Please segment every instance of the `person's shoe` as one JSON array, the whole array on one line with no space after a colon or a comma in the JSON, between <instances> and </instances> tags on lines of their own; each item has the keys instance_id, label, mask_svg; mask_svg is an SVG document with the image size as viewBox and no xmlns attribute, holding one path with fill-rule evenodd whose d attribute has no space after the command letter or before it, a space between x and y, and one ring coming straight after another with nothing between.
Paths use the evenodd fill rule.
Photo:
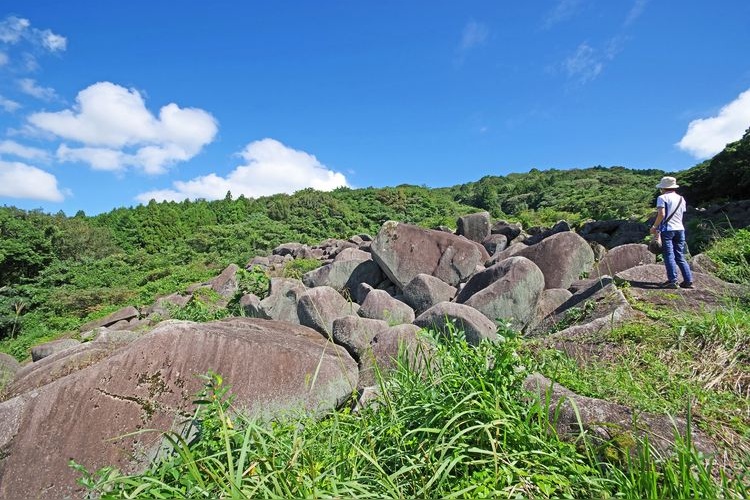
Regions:
<instances>
[{"instance_id":1,"label":"person's shoe","mask_svg":"<svg viewBox=\"0 0 750 500\"><path fill-rule=\"evenodd\" d=\"M694 287L693 283L684 281L685 282L680 283L680 288L687 289L693 289Z\"/></svg>"},{"instance_id":2,"label":"person's shoe","mask_svg":"<svg viewBox=\"0 0 750 500\"><path fill-rule=\"evenodd\" d=\"M662 286L663 288L670 289L678 289L678 284L675 282L665 282Z\"/></svg>"}]
</instances>

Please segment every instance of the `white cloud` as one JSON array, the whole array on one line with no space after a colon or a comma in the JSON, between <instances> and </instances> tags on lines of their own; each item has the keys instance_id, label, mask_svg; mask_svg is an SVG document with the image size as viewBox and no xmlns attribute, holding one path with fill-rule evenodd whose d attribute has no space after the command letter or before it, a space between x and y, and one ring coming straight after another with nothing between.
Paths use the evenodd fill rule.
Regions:
<instances>
[{"instance_id":1,"label":"white cloud","mask_svg":"<svg viewBox=\"0 0 750 500\"><path fill-rule=\"evenodd\" d=\"M56 154L57 159L64 162L83 162L89 164L94 170L115 171L123 171L131 162L131 157L119 151L106 148L94 148L90 147L70 148L67 145L63 144L58 147Z\"/></svg>"},{"instance_id":2,"label":"white cloud","mask_svg":"<svg viewBox=\"0 0 750 500\"><path fill-rule=\"evenodd\" d=\"M160 201L177 201L196 198L215 199L223 198L229 190L235 196L242 195L252 198L280 193L291 193L309 187L322 191L328 191L348 184L344 175L331 170L319 162L316 157L308 153L290 148L275 139L266 138L249 144L239 155L245 160L245 164L237 167L224 178L213 173L186 181L175 181L172 189L155 190L139 194L136 199L144 204L153 199Z\"/></svg>"},{"instance_id":3,"label":"white cloud","mask_svg":"<svg viewBox=\"0 0 750 500\"><path fill-rule=\"evenodd\" d=\"M21 107L19 103L6 98L0 95L0 108L7 112L11 113L15 111Z\"/></svg>"},{"instance_id":4,"label":"white cloud","mask_svg":"<svg viewBox=\"0 0 750 500\"><path fill-rule=\"evenodd\" d=\"M564 22L573 17L577 12L583 0L558 0L554 8L548 12L543 21L543 28L548 29L557 24Z\"/></svg>"},{"instance_id":5,"label":"white cloud","mask_svg":"<svg viewBox=\"0 0 750 500\"><path fill-rule=\"evenodd\" d=\"M50 157L49 153L44 150L36 148L24 146L12 140L0 141L0 155L5 154L14 156L30 160L35 160L48 161Z\"/></svg>"},{"instance_id":6,"label":"white cloud","mask_svg":"<svg viewBox=\"0 0 750 500\"><path fill-rule=\"evenodd\" d=\"M625 21L625 27L631 24L641 16L644 11L647 4L650 0L635 0L634 4L631 8Z\"/></svg>"},{"instance_id":7,"label":"white cloud","mask_svg":"<svg viewBox=\"0 0 750 500\"><path fill-rule=\"evenodd\" d=\"M0 66L3 66L7 64L9 60L8 55L4 52L0 52Z\"/></svg>"},{"instance_id":8,"label":"white cloud","mask_svg":"<svg viewBox=\"0 0 750 500\"><path fill-rule=\"evenodd\" d=\"M740 139L745 131L750 125L750 88L742 93L733 101L721 108L717 116L694 120L689 123L687 132L677 144L679 148L689 153L696 158L703 159L713 156L723 150L726 144Z\"/></svg>"},{"instance_id":9,"label":"white cloud","mask_svg":"<svg viewBox=\"0 0 750 500\"><path fill-rule=\"evenodd\" d=\"M54 33L49 30L43 30L38 33L41 44L47 49L52 52L62 51L66 50L67 44L67 38L60 35Z\"/></svg>"},{"instance_id":10,"label":"white cloud","mask_svg":"<svg viewBox=\"0 0 750 500\"><path fill-rule=\"evenodd\" d=\"M29 123L40 130L49 132L63 139L80 143L83 147L76 148L65 146L60 159L66 161L83 161L95 168L105 168L109 170L120 170L133 166L151 174L164 173L168 166L176 162L188 160L197 155L203 147L213 141L218 129L216 119L206 111L195 108L180 108L177 104L171 103L161 108L157 118L146 107L143 99L137 90L125 88L109 82L98 82L79 92L74 108L56 112L44 112L32 114L28 119ZM115 166L109 162L116 156L122 160ZM104 162L95 162L95 158L102 159L102 153L109 159ZM104 153L102 147L110 152Z\"/></svg>"},{"instance_id":11,"label":"white cloud","mask_svg":"<svg viewBox=\"0 0 750 500\"><path fill-rule=\"evenodd\" d=\"M0 196L56 202L63 201L64 197L58 188L55 176L38 168L19 162L7 162L0 160Z\"/></svg>"},{"instance_id":12,"label":"white cloud","mask_svg":"<svg viewBox=\"0 0 750 500\"><path fill-rule=\"evenodd\" d=\"M603 69L604 65L601 59L595 50L585 42L578 46L575 53L567 58L563 63L563 68L569 77L575 78L581 83L586 83L594 79L600 74Z\"/></svg>"},{"instance_id":13,"label":"white cloud","mask_svg":"<svg viewBox=\"0 0 750 500\"><path fill-rule=\"evenodd\" d=\"M472 20L464 28L460 45L460 49L464 51L481 45L485 43L489 35L489 30L487 26Z\"/></svg>"},{"instance_id":14,"label":"white cloud","mask_svg":"<svg viewBox=\"0 0 750 500\"><path fill-rule=\"evenodd\" d=\"M39 86L34 79L29 78L25 78L18 80L18 84L21 91L26 94L39 99L47 101L50 101L56 98L56 93L53 88Z\"/></svg>"},{"instance_id":15,"label":"white cloud","mask_svg":"<svg viewBox=\"0 0 750 500\"><path fill-rule=\"evenodd\" d=\"M13 16L7 16L4 20L0 22L0 42L11 44L14 44L19 42L24 34L30 26L30 22L26 19L20 18Z\"/></svg>"}]
</instances>

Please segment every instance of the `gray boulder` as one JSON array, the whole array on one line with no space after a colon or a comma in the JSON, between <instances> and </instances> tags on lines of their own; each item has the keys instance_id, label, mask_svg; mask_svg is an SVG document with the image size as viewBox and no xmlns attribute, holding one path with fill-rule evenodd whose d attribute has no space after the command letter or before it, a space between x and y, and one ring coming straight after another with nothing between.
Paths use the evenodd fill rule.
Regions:
<instances>
[{"instance_id":1,"label":"gray boulder","mask_svg":"<svg viewBox=\"0 0 750 500\"><path fill-rule=\"evenodd\" d=\"M259 302L260 312L260 317L282 321L286 321L295 324L300 324L300 320L298 316L298 305L299 299L307 290L302 281L291 278L271 278L270 282L269 295Z\"/></svg>"},{"instance_id":2,"label":"gray boulder","mask_svg":"<svg viewBox=\"0 0 750 500\"><path fill-rule=\"evenodd\" d=\"M341 251L331 263L310 271L303 276L303 282L308 287L329 286L352 298L356 302L360 302L358 285L364 283L374 286L381 282L384 277L382 270L372 259L371 254L354 248L348 248Z\"/></svg>"},{"instance_id":3,"label":"gray boulder","mask_svg":"<svg viewBox=\"0 0 750 500\"><path fill-rule=\"evenodd\" d=\"M490 214L487 212L480 212L459 217L457 221L457 229L456 233L465 237L470 240L481 243L490 235Z\"/></svg>"},{"instance_id":4,"label":"gray boulder","mask_svg":"<svg viewBox=\"0 0 750 500\"><path fill-rule=\"evenodd\" d=\"M545 280L540 269L531 261L523 257L515 256L502 261L473 276L456 298L457 303L463 303L479 311L492 321L501 320L510 322L513 327L520 330L532 319L540 296L544 287Z\"/></svg>"},{"instance_id":5,"label":"gray boulder","mask_svg":"<svg viewBox=\"0 0 750 500\"><path fill-rule=\"evenodd\" d=\"M363 356L360 368L360 386L370 386L379 382L379 376L387 379L389 375L396 367L401 355L403 355L402 361L406 362L411 370L419 372L431 365L431 360L434 354L434 347L423 337L419 335L421 328L413 324L401 324L378 332L371 342L369 351Z\"/></svg>"},{"instance_id":6,"label":"gray boulder","mask_svg":"<svg viewBox=\"0 0 750 500\"><path fill-rule=\"evenodd\" d=\"M484 339L498 340L497 329L494 323L479 311L467 305L449 302L440 302L415 318L414 324L422 328L433 329L441 334L448 335L455 330L463 331L468 344L477 345Z\"/></svg>"},{"instance_id":7,"label":"gray boulder","mask_svg":"<svg viewBox=\"0 0 750 500\"><path fill-rule=\"evenodd\" d=\"M592 271L589 275L590 278L597 278L605 275L612 276L619 272L636 266L655 263L655 257L648 249L647 245L636 243L632 243L615 247L607 253L599 262L595 264Z\"/></svg>"},{"instance_id":8,"label":"gray boulder","mask_svg":"<svg viewBox=\"0 0 750 500\"><path fill-rule=\"evenodd\" d=\"M637 455L639 441L647 436L649 445L654 447L660 455L665 456L674 450L674 443L675 430L683 437L688 432L687 423L683 418L636 411L626 406L611 402L579 395L539 374L532 374L523 383L524 388L536 399L547 408L550 422L554 425L558 435L565 439L572 441L584 439L610 457L617 456L624 461ZM714 452L716 448L710 438L693 425L690 430L692 442L698 450L706 454Z\"/></svg>"},{"instance_id":9,"label":"gray boulder","mask_svg":"<svg viewBox=\"0 0 750 500\"><path fill-rule=\"evenodd\" d=\"M456 296L457 290L456 288L429 274L419 274L412 279L403 289L404 300L408 305L412 307L416 314L420 314L439 302L450 301Z\"/></svg>"},{"instance_id":10,"label":"gray boulder","mask_svg":"<svg viewBox=\"0 0 750 500\"><path fill-rule=\"evenodd\" d=\"M525 328L526 330L533 331L536 327L542 323L544 319L550 315L573 296L569 290L561 289L544 289L540 297L534 315Z\"/></svg>"},{"instance_id":11,"label":"gray boulder","mask_svg":"<svg viewBox=\"0 0 750 500\"><path fill-rule=\"evenodd\" d=\"M560 288L567 289L573 281L579 278L582 274L590 271L594 263L593 251L587 242L575 232L565 231L548 237L537 243L519 251L516 255L526 257L535 263L543 273L545 280L545 288Z\"/></svg>"},{"instance_id":12,"label":"gray boulder","mask_svg":"<svg viewBox=\"0 0 750 500\"><path fill-rule=\"evenodd\" d=\"M383 290L372 290L365 297L358 312L360 316L367 318L383 320L392 325L407 323L412 323L415 317L414 310L406 304L396 299Z\"/></svg>"},{"instance_id":13,"label":"gray boulder","mask_svg":"<svg viewBox=\"0 0 750 500\"><path fill-rule=\"evenodd\" d=\"M356 315L359 308L357 304L346 300L339 292L327 285L306 290L299 298L297 312L300 324L307 326L323 334L327 339L332 336L334 320L349 315Z\"/></svg>"},{"instance_id":14,"label":"gray boulder","mask_svg":"<svg viewBox=\"0 0 750 500\"><path fill-rule=\"evenodd\" d=\"M140 316L139 310L132 306L128 306L117 311L105 317L87 323L81 326L79 330L81 332L86 332L104 326L109 326L121 320L129 320Z\"/></svg>"},{"instance_id":15,"label":"gray boulder","mask_svg":"<svg viewBox=\"0 0 750 500\"><path fill-rule=\"evenodd\" d=\"M374 259L392 282L402 289L418 274L430 274L453 286L464 280L474 272L477 266L484 263L483 255L475 243L465 238L440 231L426 229L416 226L389 221L382 226L370 249Z\"/></svg>"},{"instance_id":16,"label":"gray boulder","mask_svg":"<svg viewBox=\"0 0 750 500\"><path fill-rule=\"evenodd\" d=\"M238 286L236 274L240 267L235 264L230 264L216 277L212 279L209 283L212 289L225 299L231 299L238 290Z\"/></svg>"},{"instance_id":17,"label":"gray boulder","mask_svg":"<svg viewBox=\"0 0 750 500\"><path fill-rule=\"evenodd\" d=\"M503 220L499 220L494 223L491 228L491 234L500 234L505 235L509 243L513 240L520 235L523 229L521 223L513 223Z\"/></svg>"},{"instance_id":18,"label":"gray boulder","mask_svg":"<svg viewBox=\"0 0 750 500\"><path fill-rule=\"evenodd\" d=\"M490 256L492 256L499 252L504 251L508 244L508 240L506 236L501 234L492 234L487 237L481 242L487 251Z\"/></svg>"},{"instance_id":19,"label":"gray boulder","mask_svg":"<svg viewBox=\"0 0 750 500\"><path fill-rule=\"evenodd\" d=\"M234 406L251 416L266 418L302 411L317 415L339 407L350 397L358 382L357 365L344 348L333 345L310 328L281 322L244 318L233 319L201 324L186 322L161 326L101 362L61 378L34 391L0 403L0 448L4 451L0 460L0 498L82 498L86 491L76 481L80 474L68 465L71 459L93 471L111 465L127 473L142 472L161 445L162 433L174 428L175 422L183 422L194 414L193 397L205 384L198 376L212 371L219 374L235 396ZM143 429L151 429L157 432L137 432Z\"/></svg>"},{"instance_id":20,"label":"gray boulder","mask_svg":"<svg viewBox=\"0 0 750 500\"><path fill-rule=\"evenodd\" d=\"M14 378L16 374L21 368L20 363L13 357L5 353L0 353L0 394L3 394L4 389Z\"/></svg>"},{"instance_id":21,"label":"gray boulder","mask_svg":"<svg viewBox=\"0 0 750 500\"><path fill-rule=\"evenodd\" d=\"M59 352L64 351L72 347L80 345L80 341L74 339L67 338L51 341L31 347L31 352L32 360L35 362Z\"/></svg>"}]
</instances>

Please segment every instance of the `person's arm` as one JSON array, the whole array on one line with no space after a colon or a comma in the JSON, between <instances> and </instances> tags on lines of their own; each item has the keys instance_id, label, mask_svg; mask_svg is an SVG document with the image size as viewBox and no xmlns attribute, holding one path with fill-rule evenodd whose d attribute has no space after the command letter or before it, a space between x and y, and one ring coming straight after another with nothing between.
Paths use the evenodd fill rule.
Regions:
<instances>
[{"instance_id":1,"label":"person's arm","mask_svg":"<svg viewBox=\"0 0 750 500\"><path fill-rule=\"evenodd\" d=\"M657 233L660 224L664 218L665 216L665 208L663 207L658 207L657 210L657 215L655 220L650 230L651 233Z\"/></svg>"}]
</instances>

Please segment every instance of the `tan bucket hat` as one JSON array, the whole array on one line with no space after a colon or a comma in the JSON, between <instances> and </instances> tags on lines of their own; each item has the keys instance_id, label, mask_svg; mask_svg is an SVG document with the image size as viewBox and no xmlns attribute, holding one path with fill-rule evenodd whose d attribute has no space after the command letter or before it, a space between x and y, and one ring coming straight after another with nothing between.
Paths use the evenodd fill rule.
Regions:
<instances>
[{"instance_id":1,"label":"tan bucket hat","mask_svg":"<svg viewBox=\"0 0 750 500\"><path fill-rule=\"evenodd\" d=\"M656 188L661 189L676 189L680 187L677 185L676 178L669 176L663 176L659 184L656 185Z\"/></svg>"}]
</instances>

